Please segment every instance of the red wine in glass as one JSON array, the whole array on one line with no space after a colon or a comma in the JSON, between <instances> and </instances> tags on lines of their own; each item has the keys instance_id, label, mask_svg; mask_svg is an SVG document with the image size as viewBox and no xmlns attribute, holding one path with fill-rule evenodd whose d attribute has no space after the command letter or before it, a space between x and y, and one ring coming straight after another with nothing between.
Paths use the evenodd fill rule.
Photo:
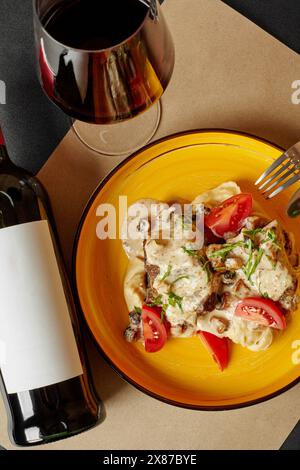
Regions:
<instances>
[{"instance_id":1,"label":"red wine in glass","mask_svg":"<svg viewBox=\"0 0 300 470\"><path fill-rule=\"evenodd\" d=\"M111 124L124 121L139 115L158 102L170 82L174 66L174 44L158 3L155 16L152 10L139 0L35 0L35 27L39 66L39 76L44 90L50 99L72 118L92 124Z\"/></svg>"}]
</instances>

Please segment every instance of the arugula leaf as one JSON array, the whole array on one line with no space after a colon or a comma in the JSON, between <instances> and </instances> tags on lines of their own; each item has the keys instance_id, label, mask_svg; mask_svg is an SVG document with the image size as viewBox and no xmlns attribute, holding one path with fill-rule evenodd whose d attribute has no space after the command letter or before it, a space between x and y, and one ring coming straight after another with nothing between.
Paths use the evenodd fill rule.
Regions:
<instances>
[{"instance_id":1,"label":"arugula leaf","mask_svg":"<svg viewBox=\"0 0 300 470\"><path fill-rule=\"evenodd\" d=\"M134 306L134 310L136 314L141 315L142 313L142 309L140 307Z\"/></svg>"},{"instance_id":2,"label":"arugula leaf","mask_svg":"<svg viewBox=\"0 0 300 470\"><path fill-rule=\"evenodd\" d=\"M172 270L172 265L169 265L167 270L163 276L162 275L161 281L162 281L166 280L169 276Z\"/></svg>"}]
</instances>

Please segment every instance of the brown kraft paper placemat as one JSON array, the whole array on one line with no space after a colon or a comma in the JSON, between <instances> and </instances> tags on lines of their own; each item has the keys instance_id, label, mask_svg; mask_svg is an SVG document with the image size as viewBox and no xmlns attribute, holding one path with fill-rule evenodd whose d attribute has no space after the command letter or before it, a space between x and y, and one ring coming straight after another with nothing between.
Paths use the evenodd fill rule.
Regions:
<instances>
[{"instance_id":1,"label":"brown kraft paper placemat","mask_svg":"<svg viewBox=\"0 0 300 470\"><path fill-rule=\"evenodd\" d=\"M300 140L300 107L291 103L292 82L300 78L300 61L298 55L283 45L219 0L167 0L163 8L176 43L176 66L172 81L163 98L163 120L155 139L183 130L201 128L217 128L234 129L254 134L270 140L283 147L287 147ZM144 395L120 379L105 363L88 339L89 354L97 387L105 405L107 417L100 426L86 433L67 440L39 447L39 449L259 449L278 449L300 418L300 385L278 397L262 404L239 410L219 412L202 412L180 409L162 403ZM38 175L49 192L65 256L69 267L74 236L83 209L89 197L100 181L121 159L100 157L87 150L70 130ZM7 437L4 406L1 401L0 443L9 449L14 449Z\"/></svg>"}]
</instances>

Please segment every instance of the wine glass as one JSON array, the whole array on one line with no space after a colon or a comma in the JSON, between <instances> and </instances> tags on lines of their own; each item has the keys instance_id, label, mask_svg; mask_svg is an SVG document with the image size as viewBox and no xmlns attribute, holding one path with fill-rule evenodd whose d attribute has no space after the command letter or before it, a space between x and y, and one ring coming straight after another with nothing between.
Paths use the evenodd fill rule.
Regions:
<instances>
[{"instance_id":1,"label":"wine glass","mask_svg":"<svg viewBox=\"0 0 300 470\"><path fill-rule=\"evenodd\" d=\"M34 10L35 39L41 84L48 97L72 119L72 126L79 139L89 148L101 154L110 155L125 155L135 151L150 141L157 131L161 117L161 97L170 82L174 67L175 53L172 38L162 13L158 0L33 0Z\"/></svg>"}]
</instances>

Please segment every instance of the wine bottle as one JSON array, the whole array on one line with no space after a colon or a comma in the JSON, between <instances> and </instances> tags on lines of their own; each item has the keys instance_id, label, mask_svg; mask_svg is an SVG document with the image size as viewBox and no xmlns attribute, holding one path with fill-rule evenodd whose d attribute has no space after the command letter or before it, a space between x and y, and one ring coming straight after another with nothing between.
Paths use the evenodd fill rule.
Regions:
<instances>
[{"instance_id":1,"label":"wine bottle","mask_svg":"<svg viewBox=\"0 0 300 470\"><path fill-rule=\"evenodd\" d=\"M100 420L101 405L88 374L75 305L57 244L46 194L42 186L37 179L27 172L14 165L8 156L2 132L0 127L0 297L1 301L0 316L0 384L8 415L8 423L10 438L15 445L28 446L49 442L71 436L97 425Z\"/></svg>"}]
</instances>

